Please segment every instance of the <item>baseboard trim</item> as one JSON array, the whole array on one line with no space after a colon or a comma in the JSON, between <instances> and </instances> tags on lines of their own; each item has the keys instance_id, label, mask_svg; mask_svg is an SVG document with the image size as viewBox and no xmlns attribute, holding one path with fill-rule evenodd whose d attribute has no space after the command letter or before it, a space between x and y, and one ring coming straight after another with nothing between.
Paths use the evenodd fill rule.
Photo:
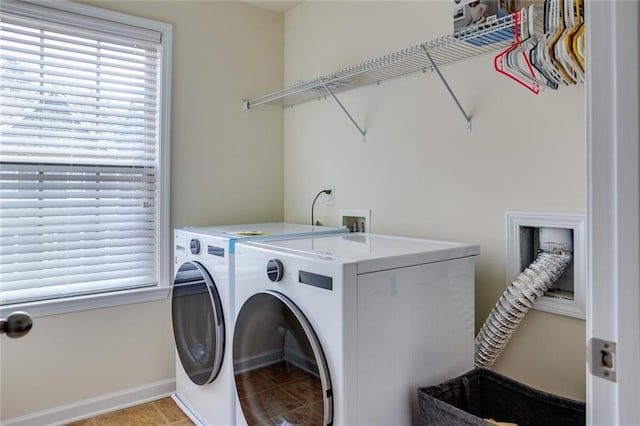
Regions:
<instances>
[{"instance_id":1,"label":"baseboard trim","mask_svg":"<svg viewBox=\"0 0 640 426\"><path fill-rule=\"evenodd\" d=\"M63 425L68 423L85 419L117 410L163 398L171 395L176 389L174 379L170 379L116 392L66 405L60 406L26 415L0 421L3 426L18 426L53 425Z\"/></svg>"}]
</instances>

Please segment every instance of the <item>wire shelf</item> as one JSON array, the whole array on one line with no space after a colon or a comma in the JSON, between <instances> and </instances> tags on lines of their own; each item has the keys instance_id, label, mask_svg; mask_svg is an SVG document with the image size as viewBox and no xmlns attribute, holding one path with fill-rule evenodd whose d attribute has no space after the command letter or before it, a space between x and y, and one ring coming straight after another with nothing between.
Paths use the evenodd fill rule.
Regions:
<instances>
[{"instance_id":1,"label":"wire shelf","mask_svg":"<svg viewBox=\"0 0 640 426\"><path fill-rule=\"evenodd\" d=\"M264 104L286 107L317 99L324 99L329 94L327 87L334 93L338 93L414 73L433 71L442 66L499 50L512 44L514 37L513 31L514 15L508 15L468 29L389 54L312 80L299 82L288 88L243 102L245 109Z\"/></svg>"}]
</instances>

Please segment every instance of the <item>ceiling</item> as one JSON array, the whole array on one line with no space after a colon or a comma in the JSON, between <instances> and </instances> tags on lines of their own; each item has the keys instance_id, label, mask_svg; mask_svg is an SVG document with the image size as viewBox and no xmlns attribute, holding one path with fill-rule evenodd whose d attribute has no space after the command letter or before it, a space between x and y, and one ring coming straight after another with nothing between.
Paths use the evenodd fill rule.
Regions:
<instances>
[{"instance_id":1,"label":"ceiling","mask_svg":"<svg viewBox=\"0 0 640 426\"><path fill-rule=\"evenodd\" d=\"M278 1L264 0L241 0L247 3L259 7L283 13L292 8L296 6L302 2L302 0L282 0Z\"/></svg>"}]
</instances>

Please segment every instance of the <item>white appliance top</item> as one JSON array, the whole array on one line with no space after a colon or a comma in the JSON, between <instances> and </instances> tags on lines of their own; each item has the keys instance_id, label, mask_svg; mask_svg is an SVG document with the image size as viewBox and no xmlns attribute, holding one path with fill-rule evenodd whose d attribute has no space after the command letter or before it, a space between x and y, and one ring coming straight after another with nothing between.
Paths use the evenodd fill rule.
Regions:
<instances>
[{"instance_id":1,"label":"white appliance top","mask_svg":"<svg viewBox=\"0 0 640 426\"><path fill-rule=\"evenodd\" d=\"M233 252L235 243L242 240L264 240L282 238L301 237L330 234L343 233L349 232L346 227L331 227L275 222L267 223L245 224L204 227L188 226L177 229L209 236L228 239L229 243L230 251Z\"/></svg>"},{"instance_id":2,"label":"white appliance top","mask_svg":"<svg viewBox=\"0 0 640 426\"><path fill-rule=\"evenodd\" d=\"M250 241L241 244L249 246L296 256L311 257L339 263L357 263L358 274L387 269L421 264L479 255L480 247L474 244L423 239L372 234L352 233L354 234L332 235L288 240Z\"/></svg>"},{"instance_id":3,"label":"white appliance top","mask_svg":"<svg viewBox=\"0 0 640 426\"><path fill-rule=\"evenodd\" d=\"M233 225L202 227L189 226L182 228L187 231L200 233L214 236L237 239L254 238L277 238L278 236L305 235L320 235L341 232L347 232L346 227L333 228L335 227L316 226L297 224L274 222L268 223L244 224Z\"/></svg>"}]
</instances>

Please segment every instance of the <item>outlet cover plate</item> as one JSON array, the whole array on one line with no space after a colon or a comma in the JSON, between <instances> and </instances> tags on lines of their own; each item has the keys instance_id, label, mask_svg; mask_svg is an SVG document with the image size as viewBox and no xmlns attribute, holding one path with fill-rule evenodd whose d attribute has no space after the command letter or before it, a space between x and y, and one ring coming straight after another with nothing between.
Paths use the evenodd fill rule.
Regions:
<instances>
[{"instance_id":1,"label":"outlet cover plate","mask_svg":"<svg viewBox=\"0 0 640 426\"><path fill-rule=\"evenodd\" d=\"M331 190L331 194L325 194L325 205L328 206L334 206L335 204L335 185L325 185L324 189L327 190Z\"/></svg>"}]
</instances>

